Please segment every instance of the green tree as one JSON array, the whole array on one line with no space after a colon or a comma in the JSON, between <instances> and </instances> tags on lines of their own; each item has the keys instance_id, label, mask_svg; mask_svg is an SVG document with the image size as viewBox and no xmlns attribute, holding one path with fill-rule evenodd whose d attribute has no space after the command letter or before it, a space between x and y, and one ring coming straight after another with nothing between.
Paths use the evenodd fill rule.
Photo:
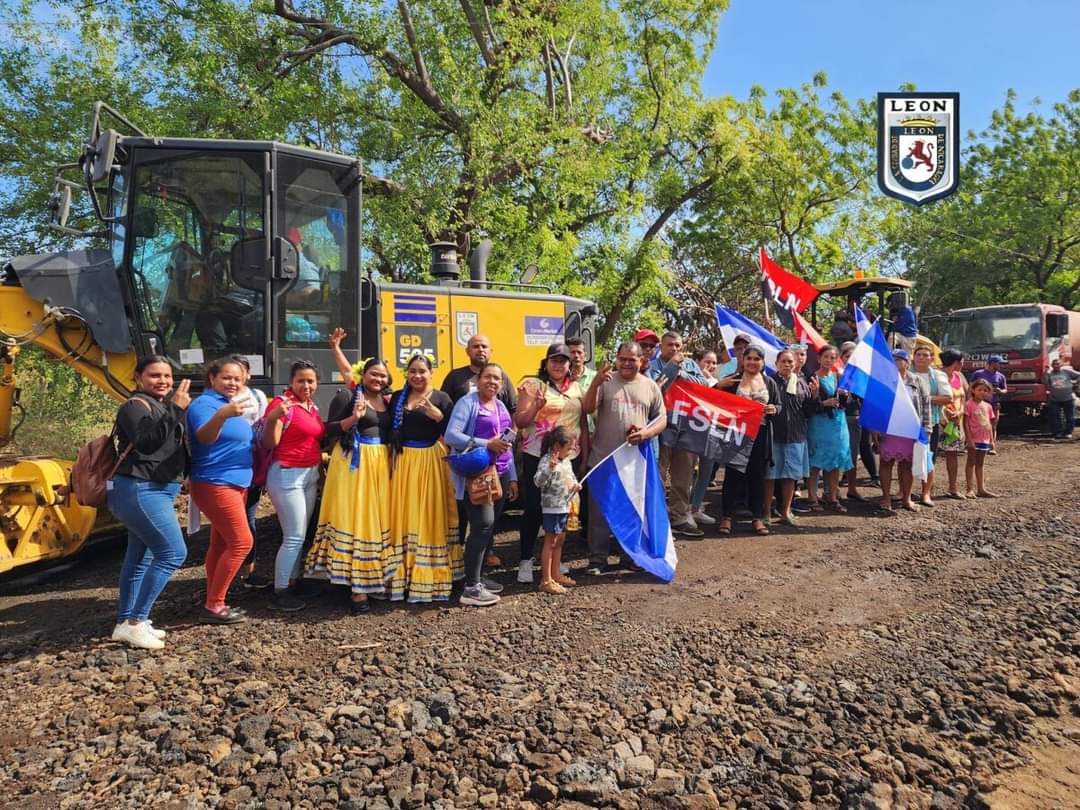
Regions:
<instances>
[{"instance_id":1,"label":"green tree","mask_svg":"<svg viewBox=\"0 0 1080 810\"><path fill-rule=\"evenodd\" d=\"M881 250L878 226L887 212L875 199L873 183L875 116L871 103L861 100L850 102L839 92L826 93L826 76L819 74L801 88L778 90L774 104L768 104L763 90L757 86L735 114L746 137L741 168L694 202L691 213L671 235L677 293L668 319L690 336L714 334L713 300L764 319L757 254L762 245L776 261L802 277L817 282L851 275L855 269L878 270L888 260Z\"/></svg>"},{"instance_id":2,"label":"green tree","mask_svg":"<svg viewBox=\"0 0 1080 810\"><path fill-rule=\"evenodd\" d=\"M890 243L907 264L910 278L917 283L924 310L935 315L957 307L1038 301L1076 308L1080 301L1080 89L1071 92L1066 101L1055 104L1048 116L1035 111L1022 116L1016 111L1015 92L1008 92L1003 107L992 114L990 125L981 133L968 135L975 143L965 151L959 191L951 197L918 210L906 209L896 217L889 231Z\"/></svg>"}]
</instances>

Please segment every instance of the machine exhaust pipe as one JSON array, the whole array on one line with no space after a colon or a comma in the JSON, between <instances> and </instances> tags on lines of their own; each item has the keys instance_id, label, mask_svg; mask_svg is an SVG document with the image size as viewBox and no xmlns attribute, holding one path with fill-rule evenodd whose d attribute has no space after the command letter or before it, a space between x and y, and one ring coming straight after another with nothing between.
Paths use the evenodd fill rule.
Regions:
<instances>
[{"instance_id":1,"label":"machine exhaust pipe","mask_svg":"<svg viewBox=\"0 0 1080 810\"><path fill-rule=\"evenodd\" d=\"M483 239L471 253L469 258L470 278L473 282L472 286L478 289L487 289L487 279L486 266L494 243L489 239Z\"/></svg>"},{"instance_id":2,"label":"machine exhaust pipe","mask_svg":"<svg viewBox=\"0 0 1080 810\"><path fill-rule=\"evenodd\" d=\"M457 259L456 243L450 242L435 242L430 244L431 256L431 267L430 271L437 284L444 286L460 286L460 271Z\"/></svg>"}]
</instances>

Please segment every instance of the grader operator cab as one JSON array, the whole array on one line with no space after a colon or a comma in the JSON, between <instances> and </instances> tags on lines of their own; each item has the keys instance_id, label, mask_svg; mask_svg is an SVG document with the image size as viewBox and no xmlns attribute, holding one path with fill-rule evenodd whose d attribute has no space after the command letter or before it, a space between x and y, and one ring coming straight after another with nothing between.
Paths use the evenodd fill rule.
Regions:
<instances>
[{"instance_id":1,"label":"grader operator cab","mask_svg":"<svg viewBox=\"0 0 1080 810\"><path fill-rule=\"evenodd\" d=\"M486 281L482 259L474 262L474 280L459 281L454 245L433 246L437 286L387 283L361 275L362 164L357 159L275 142L165 138L149 136L101 101L94 105L89 137L80 161L60 168L52 208L55 229L102 246L8 259L0 288L0 449L11 442L11 409L18 406L13 369L20 346L31 342L89 379L119 402L131 394L135 358L150 353L166 355L177 377L189 377L199 389L206 362L234 352L249 358L254 386L270 392L287 383L288 368L295 359L311 360L327 373L334 368L327 337L339 325L348 332L342 347L351 359L379 355L400 371L417 350L432 357L437 385L450 368L467 363L464 346L471 334L488 333L497 348L499 360L515 378L534 372L548 344L576 335L585 338L590 357L596 309L590 302L552 294L546 287ZM22 565L65 556L79 549L101 521L65 491L70 461L0 455L0 575ZM85 193L101 228L88 233L68 226L73 193ZM320 400L331 398L337 373L323 383Z\"/></svg>"}]
</instances>

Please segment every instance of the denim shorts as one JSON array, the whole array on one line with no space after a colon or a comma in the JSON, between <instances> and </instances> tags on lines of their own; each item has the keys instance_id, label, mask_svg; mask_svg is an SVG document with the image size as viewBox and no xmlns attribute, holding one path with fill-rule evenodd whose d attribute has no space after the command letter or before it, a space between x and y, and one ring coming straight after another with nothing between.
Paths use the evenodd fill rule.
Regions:
<instances>
[{"instance_id":1,"label":"denim shorts","mask_svg":"<svg viewBox=\"0 0 1080 810\"><path fill-rule=\"evenodd\" d=\"M557 514L551 513L542 513L542 525L544 532L552 535L565 534L569 515L566 513Z\"/></svg>"}]
</instances>

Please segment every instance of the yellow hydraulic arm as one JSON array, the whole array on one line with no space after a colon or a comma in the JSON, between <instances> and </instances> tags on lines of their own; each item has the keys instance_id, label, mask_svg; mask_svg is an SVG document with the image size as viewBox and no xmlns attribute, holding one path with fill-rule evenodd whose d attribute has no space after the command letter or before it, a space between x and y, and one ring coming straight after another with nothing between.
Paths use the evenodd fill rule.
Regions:
<instances>
[{"instance_id":1,"label":"yellow hydraulic arm","mask_svg":"<svg viewBox=\"0 0 1080 810\"><path fill-rule=\"evenodd\" d=\"M134 353L105 354L94 341L89 329L77 314L37 302L18 286L0 286L0 446L0 575L27 564L63 557L80 550L99 522L96 509L80 505L67 491L71 460L2 453L12 440L12 414L18 403L15 366L21 346L32 343L83 375L120 403L130 394L136 359ZM79 449L71 447L72 457ZM126 317L122 311L116 317Z\"/></svg>"}]
</instances>

